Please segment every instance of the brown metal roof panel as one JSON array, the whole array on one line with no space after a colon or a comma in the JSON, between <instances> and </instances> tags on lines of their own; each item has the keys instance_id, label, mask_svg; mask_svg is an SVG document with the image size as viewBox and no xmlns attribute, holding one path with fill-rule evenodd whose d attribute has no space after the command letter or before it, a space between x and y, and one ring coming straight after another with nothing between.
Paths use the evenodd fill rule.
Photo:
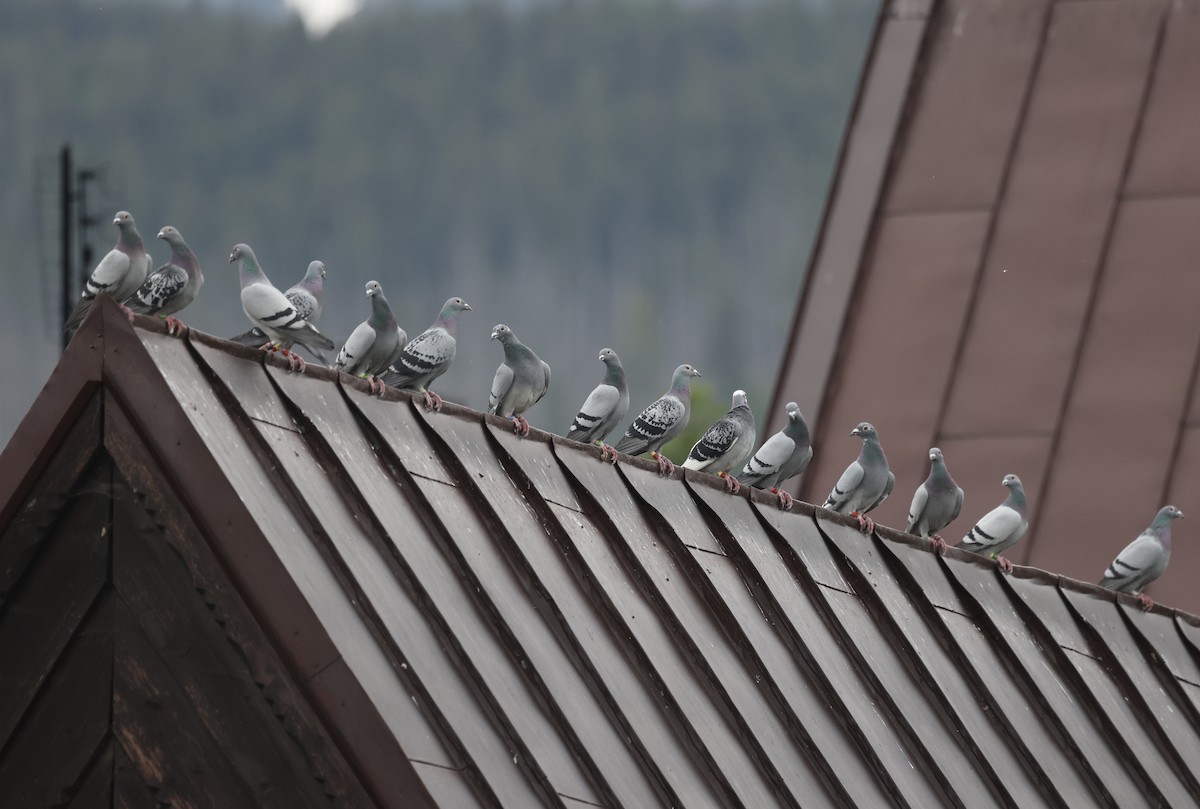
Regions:
<instances>
[{"instance_id":1,"label":"brown metal roof panel","mask_svg":"<svg viewBox=\"0 0 1200 809\"><path fill-rule=\"evenodd\" d=\"M1193 513L1200 514L1200 510L1193 506L1195 493L1200 492L1200 423L1182 430L1179 447L1164 499L1179 506L1188 515L1176 530L1171 551L1171 561L1163 575L1145 590L1157 600L1191 610L1200 605L1200 594L1197 590L1194 571L1200 570L1200 543L1191 540ZM1090 578L1098 581L1111 558L1102 558ZM1146 514L1142 518L1147 526L1152 515ZM1130 534L1125 541L1131 541L1134 537Z\"/></svg>"},{"instance_id":2,"label":"brown metal roof panel","mask_svg":"<svg viewBox=\"0 0 1200 809\"><path fill-rule=\"evenodd\" d=\"M924 48L920 85L899 150L899 155L884 203L886 210L920 210L990 206L996 199L1039 50L1041 32L1046 24L1050 0L948 0L939 5L930 44Z\"/></svg>"},{"instance_id":3,"label":"brown metal roof panel","mask_svg":"<svg viewBox=\"0 0 1200 809\"><path fill-rule=\"evenodd\" d=\"M1185 785L1193 794L1200 795L1200 784L1193 775L1200 772L1200 728L1193 724L1187 712L1190 706L1178 704L1166 689L1131 633L1121 613L1121 607L1108 597L1063 588L1063 593L1078 615L1094 630L1093 651L1106 650L1106 654L1117 666L1108 668L1119 689L1138 717L1139 724L1147 730L1163 757L1171 763ZM1154 616L1166 624L1168 616ZM1174 679L1168 670L1162 676Z\"/></svg>"},{"instance_id":4,"label":"brown metal roof panel","mask_svg":"<svg viewBox=\"0 0 1200 809\"><path fill-rule=\"evenodd\" d=\"M927 542L891 529L877 527L875 548L879 556L894 569L897 564L903 567L895 575L908 578L901 580L901 586L912 589L940 610L955 612L970 617L974 607L963 599L951 578L946 575L944 559L932 552L932 546Z\"/></svg>"},{"instance_id":5,"label":"brown metal roof panel","mask_svg":"<svg viewBox=\"0 0 1200 809\"><path fill-rule=\"evenodd\" d=\"M803 479L802 495L808 500L820 503L847 463L857 454L856 439L847 435L857 423L869 419L875 426L899 481L923 480L928 470L927 452L937 431L937 418L952 369L958 335L965 326L974 268L979 264L988 222L987 214L977 212L887 216L881 222L875 246L862 273L867 282L861 288L849 319L853 325L844 336L824 413L822 435L846 438L822 443ZM904 527L911 489L881 507L881 522ZM800 393L787 388L789 397Z\"/></svg>"},{"instance_id":6,"label":"brown metal roof panel","mask_svg":"<svg viewBox=\"0 0 1200 809\"><path fill-rule=\"evenodd\" d=\"M864 600L897 660L897 665L908 669L911 678L897 678L890 690L914 727L920 727L922 738L937 754L957 792L969 806L982 805L975 801L1026 804L1031 796L1040 797L1041 793L1003 735L998 733L991 713L981 708L981 696L965 674L967 661L945 645L945 632L936 624L927 622L929 609L919 588L904 588L892 573L884 555L905 556L929 554L900 543L884 550L873 536L867 536L843 525L824 520L818 523L828 539L843 556L843 563L870 586L859 590L866 593ZM952 748L963 758L958 762L950 761L946 753ZM931 571L936 577L945 578L941 571ZM916 567L919 576L929 569Z\"/></svg>"},{"instance_id":7,"label":"brown metal roof panel","mask_svg":"<svg viewBox=\"0 0 1200 809\"><path fill-rule=\"evenodd\" d=\"M953 434L1055 430L1087 312L1088 294L1099 265L1112 210L1120 185L1158 38L1162 7L1157 3L1109 2L1101 3L1058 3L1054 8L1046 46L983 275L974 320L961 357L943 429Z\"/></svg>"},{"instance_id":8,"label":"brown metal roof panel","mask_svg":"<svg viewBox=\"0 0 1200 809\"><path fill-rule=\"evenodd\" d=\"M779 602L763 604L766 595L758 569L749 559L750 549L771 548L772 543L746 501L705 485L689 487L730 533L724 542L738 547L731 560L694 550L695 559L710 579L752 651L764 682L775 688L790 714L786 724L801 726L801 731L791 731L801 737L806 755L818 759L822 768L832 773L846 799L854 806L880 806L892 803L893 784L878 781L873 762L864 758L854 736L845 729L842 708L833 705L820 694L820 685L792 651L798 641L772 614L780 611ZM793 521L807 525L814 540L819 540L810 520L799 514L789 515ZM790 600L798 595L792 587L781 596ZM771 564L781 564L778 555L773 555Z\"/></svg>"},{"instance_id":9,"label":"brown metal roof panel","mask_svg":"<svg viewBox=\"0 0 1200 809\"><path fill-rule=\"evenodd\" d=\"M1126 201L1119 208L1114 234L1063 423L1053 469L1038 516L1036 542L1027 558L1034 565L1086 580L1097 576L1101 566L1113 557L1147 525L1160 505L1191 382L1189 373L1200 341L1200 274L1194 271L1196 255L1200 255L1200 197ZM1079 553L1079 537L1087 536L1088 554Z\"/></svg>"},{"instance_id":10,"label":"brown metal roof panel","mask_svg":"<svg viewBox=\"0 0 1200 809\"><path fill-rule=\"evenodd\" d=\"M780 390L799 391L797 401L811 423L819 422L829 370L835 360L834 348L839 339L868 234L870 230L915 63L927 26L927 9L920 8L910 15L896 17L897 4L891 4L881 20L860 85L858 96L804 285L793 330L786 348L781 375L771 404L772 420L788 400Z\"/></svg>"},{"instance_id":11,"label":"brown metal roof panel","mask_svg":"<svg viewBox=\"0 0 1200 809\"><path fill-rule=\"evenodd\" d=\"M645 519L632 491L661 480L652 471L627 463L615 468L583 453L561 451L556 454L572 478L598 506L606 523L607 547L595 549L601 556L619 558L619 568L601 557L586 560L616 610L625 618L628 641L661 685L661 697L669 701L673 725L712 780L712 785L725 801L740 801L748 805L775 805L781 796L762 769L766 764L744 743L735 719L711 690L713 684L703 661L695 658L694 644L679 624L680 618L664 600L663 587L684 578L678 564L663 546L663 539ZM627 484L626 474L635 481Z\"/></svg>"},{"instance_id":12,"label":"brown metal roof panel","mask_svg":"<svg viewBox=\"0 0 1200 809\"><path fill-rule=\"evenodd\" d=\"M1126 189L1127 195L1200 194L1200 162L1196 158L1196 144L1200 142L1200 104L1196 104L1196 77L1200 75L1200 3L1195 0L1177 0L1169 5L1166 32Z\"/></svg>"},{"instance_id":13,"label":"brown metal roof panel","mask_svg":"<svg viewBox=\"0 0 1200 809\"><path fill-rule=\"evenodd\" d=\"M652 667L644 663L644 655L625 628L626 615L607 597L606 584L620 581L623 574L614 558L607 551L609 539L592 521L552 502L549 508L567 535L582 578L595 591L588 596L604 614L605 627L586 636L591 652L590 659L599 677L617 702L630 730L629 744L637 746L660 774L666 790L676 798L664 802L687 806L719 806L723 802L714 795L707 764L694 757L686 735L690 730L676 727L679 717L669 700L660 699L659 683Z\"/></svg>"},{"instance_id":14,"label":"brown metal roof panel","mask_svg":"<svg viewBox=\"0 0 1200 809\"><path fill-rule=\"evenodd\" d=\"M790 559L794 559L802 566L805 573L815 583L851 594L855 594L854 588L844 575L819 533L814 531L811 522L815 507L801 501L794 504L792 512L784 512L777 508L753 503L753 508L759 517L787 546ZM782 561L778 552L767 546L762 551L777 561Z\"/></svg>"},{"instance_id":15,"label":"brown metal roof panel","mask_svg":"<svg viewBox=\"0 0 1200 809\"><path fill-rule=\"evenodd\" d=\"M1200 687L1200 661L1193 654L1181 636L1173 615L1167 621L1157 612L1153 613L1121 604L1119 606L1125 618L1139 635L1152 647L1159 659L1177 679Z\"/></svg>"},{"instance_id":16,"label":"brown metal roof panel","mask_svg":"<svg viewBox=\"0 0 1200 809\"><path fill-rule=\"evenodd\" d=\"M638 469L626 469L624 476L634 493L663 523L649 523L659 542L635 544L631 549L647 578L646 585L654 588L652 597L674 619L676 640L694 663L696 680L707 680L707 687L721 711L743 736L743 744L754 754L765 778L771 779L773 789L787 793L776 799L799 806L806 795L822 795L838 803L838 796L825 795L821 770L802 753L796 739L791 736L777 704L772 704L759 683L762 672L738 651L746 642L723 606L723 593L699 586L713 570L724 574L725 584L744 590L744 585L724 555L709 553L699 547L699 554L714 557L700 564L688 549L696 548L690 540L711 533L680 482Z\"/></svg>"},{"instance_id":17,"label":"brown metal roof panel","mask_svg":"<svg viewBox=\"0 0 1200 809\"><path fill-rule=\"evenodd\" d=\"M1117 751L1107 743L1089 706L1085 706L1062 676L1055 662L1057 657L1048 653L1048 647L1053 641L1036 616L1037 604L1030 604L1023 614L1012 607L1017 592L1033 586L1047 591L1046 584L1032 585L1019 574L1002 576L989 563L979 562L947 564L947 571L979 607L979 621L990 626L993 642L1006 648L1005 656L1014 661L1011 670L1025 685L1026 692L1036 705L1036 715L1061 742L1062 752L1077 761L1077 770L1103 802L1119 806L1146 805L1145 797L1127 777ZM1054 772L1058 766L1051 758L1043 760L1043 766ZM1061 603L1061 599L1051 590L1048 596Z\"/></svg>"},{"instance_id":18,"label":"brown metal roof panel","mask_svg":"<svg viewBox=\"0 0 1200 809\"><path fill-rule=\"evenodd\" d=\"M417 760L413 765L418 775L429 790L438 807L452 807L466 809L477 806L482 807L490 805L481 800L470 786L470 774L466 770L448 768Z\"/></svg>"},{"instance_id":19,"label":"brown metal roof panel","mask_svg":"<svg viewBox=\"0 0 1200 809\"><path fill-rule=\"evenodd\" d=\"M408 408L407 403L408 397L390 393L384 398L367 395L347 384L343 389L355 409L365 418L384 440L396 459L410 475L419 476L454 486L454 481L422 428L421 424Z\"/></svg>"}]
</instances>

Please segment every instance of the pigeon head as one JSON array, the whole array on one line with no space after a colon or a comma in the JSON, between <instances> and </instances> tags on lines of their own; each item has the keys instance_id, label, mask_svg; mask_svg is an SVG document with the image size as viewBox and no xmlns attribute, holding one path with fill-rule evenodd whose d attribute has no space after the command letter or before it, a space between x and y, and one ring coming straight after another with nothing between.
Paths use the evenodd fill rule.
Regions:
<instances>
[{"instance_id":1,"label":"pigeon head","mask_svg":"<svg viewBox=\"0 0 1200 809\"><path fill-rule=\"evenodd\" d=\"M112 222L122 230L136 226L135 225L132 215L126 211L119 211Z\"/></svg>"},{"instance_id":2,"label":"pigeon head","mask_svg":"<svg viewBox=\"0 0 1200 809\"><path fill-rule=\"evenodd\" d=\"M322 282L326 275L326 270L324 262L318 260L314 260L309 264L302 282L306 286L310 288L321 286Z\"/></svg>"},{"instance_id":3,"label":"pigeon head","mask_svg":"<svg viewBox=\"0 0 1200 809\"><path fill-rule=\"evenodd\" d=\"M860 437L864 440L873 439L877 439L878 437L876 430L869 422L861 422L851 431L851 435Z\"/></svg>"},{"instance_id":4,"label":"pigeon head","mask_svg":"<svg viewBox=\"0 0 1200 809\"><path fill-rule=\"evenodd\" d=\"M452 297L445 302L440 314L440 319L445 320L452 318L464 311L471 311L471 306L465 302L462 298L456 297Z\"/></svg>"},{"instance_id":5,"label":"pigeon head","mask_svg":"<svg viewBox=\"0 0 1200 809\"><path fill-rule=\"evenodd\" d=\"M229 263L232 263L238 260L249 256L253 256L253 253L248 245L240 243L235 245L230 254L229 259Z\"/></svg>"},{"instance_id":6,"label":"pigeon head","mask_svg":"<svg viewBox=\"0 0 1200 809\"><path fill-rule=\"evenodd\" d=\"M366 284L365 289L366 294L369 298L373 298L379 295L382 295L382 289L380 284L376 281L372 280Z\"/></svg>"},{"instance_id":7,"label":"pigeon head","mask_svg":"<svg viewBox=\"0 0 1200 809\"><path fill-rule=\"evenodd\" d=\"M1172 505L1168 505L1161 508L1158 512L1152 525L1154 527L1162 527L1170 524L1171 521L1184 517L1184 513Z\"/></svg>"},{"instance_id":8,"label":"pigeon head","mask_svg":"<svg viewBox=\"0 0 1200 809\"><path fill-rule=\"evenodd\" d=\"M498 340L502 343L506 343L513 340L514 336L510 328L504 324L497 324L493 329L491 333L490 339L494 340Z\"/></svg>"},{"instance_id":9,"label":"pigeon head","mask_svg":"<svg viewBox=\"0 0 1200 809\"><path fill-rule=\"evenodd\" d=\"M676 370L676 375L682 375L686 377L700 377L703 375L695 368L688 364L682 364Z\"/></svg>"},{"instance_id":10,"label":"pigeon head","mask_svg":"<svg viewBox=\"0 0 1200 809\"><path fill-rule=\"evenodd\" d=\"M181 237L177 229L169 225L162 228L157 234L157 238L165 241L169 244L173 244L177 241L181 239Z\"/></svg>"},{"instance_id":11,"label":"pigeon head","mask_svg":"<svg viewBox=\"0 0 1200 809\"><path fill-rule=\"evenodd\" d=\"M613 349L605 347L600 353L598 359L608 365L619 364L620 362L619 357Z\"/></svg>"},{"instance_id":12,"label":"pigeon head","mask_svg":"<svg viewBox=\"0 0 1200 809\"><path fill-rule=\"evenodd\" d=\"M789 420L793 422L800 418L800 410L796 402L790 402L784 407Z\"/></svg>"},{"instance_id":13,"label":"pigeon head","mask_svg":"<svg viewBox=\"0 0 1200 809\"><path fill-rule=\"evenodd\" d=\"M746 392L743 390L736 390L732 395L732 407L748 407L748 398Z\"/></svg>"},{"instance_id":14,"label":"pigeon head","mask_svg":"<svg viewBox=\"0 0 1200 809\"><path fill-rule=\"evenodd\" d=\"M1009 488L1010 490L1023 489L1022 484L1018 476L1014 474L1007 474L1002 481L1002 485Z\"/></svg>"},{"instance_id":15,"label":"pigeon head","mask_svg":"<svg viewBox=\"0 0 1200 809\"><path fill-rule=\"evenodd\" d=\"M940 449L935 447L929 450L929 458L931 462L935 462L942 459L943 455Z\"/></svg>"},{"instance_id":16,"label":"pigeon head","mask_svg":"<svg viewBox=\"0 0 1200 809\"><path fill-rule=\"evenodd\" d=\"M131 214L126 211L120 211L116 215L112 223L118 227L119 233L117 247L127 253L134 254L144 250L142 239L137 229Z\"/></svg>"}]
</instances>

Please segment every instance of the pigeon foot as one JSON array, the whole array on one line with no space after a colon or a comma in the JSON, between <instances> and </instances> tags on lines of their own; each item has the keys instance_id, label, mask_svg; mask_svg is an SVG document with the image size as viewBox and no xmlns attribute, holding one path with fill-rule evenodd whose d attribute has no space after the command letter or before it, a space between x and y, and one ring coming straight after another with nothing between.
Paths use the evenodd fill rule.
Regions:
<instances>
[{"instance_id":1,"label":"pigeon foot","mask_svg":"<svg viewBox=\"0 0 1200 809\"><path fill-rule=\"evenodd\" d=\"M718 476L723 479L724 484L727 491L734 494L738 494L740 491L741 485L733 476L721 471Z\"/></svg>"},{"instance_id":2,"label":"pigeon foot","mask_svg":"<svg viewBox=\"0 0 1200 809\"><path fill-rule=\"evenodd\" d=\"M1148 611L1153 607L1154 602L1149 596L1144 593L1139 593L1136 597L1141 609Z\"/></svg>"},{"instance_id":3,"label":"pigeon foot","mask_svg":"<svg viewBox=\"0 0 1200 809\"><path fill-rule=\"evenodd\" d=\"M188 331L188 327L175 317L171 316L167 316L163 319L166 325L168 336L174 336L181 337L185 336Z\"/></svg>"},{"instance_id":4,"label":"pigeon foot","mask_svg":"<svg viewBox=\"0 0 1200 809\"><path fill-rule=\"evenodd\" d=\"M121 310L126 316L130 323L134 323L135 317L133 310L123 304L117 304Z\"/></svg>"},{"instance_id":5,"label":"pigeon foot","mask_svg":"<svg viewBox=\"0 0 1200 809\"><path fill-rule=\"evenodd\" d=\"M617 464L618 454L615 448L600 441L597 442L600 449L601 457L601 461L607 461L615 466Z\"/></svg>"},{"instance_id":6,"label":"pigeon foot","mask_svg":"<svg viewBox=\"0 0 1200 809\"><path fill-rule=\"evenodd\" d=\"M432 391L425 391L424 394L425 407L427 411L441 412L443 401L439 395Z\"/></svg>"},{"instance_id":7,"label":"pigeon foot","mask_svg":"<svg viewBox=\"0 0 1200 809\"><path fill-rule=\"evenodd\" d=\"M860 531L865 534L869 534L873 532L875 527L875 523L871 518L856 511L851 514L858 522Z\"/></svg>"},{"instance_id":8,"label":"pigeon foot","mask_svg":"<svg viewBox=\"0 0 1200 809\"><path fill-rule=\"evenodd\" d=\"M1003 573L1008 574L1013 570L1013 564L1005 557L1001 556L997 556L996 561L999 568Z\"/></svg>"},{"instance_id":9,"label":"pigeon foot","mask_svg":"<svg viewBox=\"0 0 1200 809\"><path fill-rule=\"evenodd\" d=\"M281 349L281 353L287 358L290 371L302 374L306 372L306 363L302 357L295 352L290 351L286 349Z\"/></svg>"},{"instance_id":10,"label":"pigeon foot","mask_svg":"<svg viewBox=\"0 0 1200 809\"><path fill-rule=\"evenodd\" d=\"M665 456L656 451L651 455L658 463L660 475L669 476L673 475L675 470L674 464Z\"/></svg>"},{"instance_id":11,"label":"pigeon foot","mask_svg":"<svg viewBox=\"0 0 1200 809\"><path fill-rule=\"evenodd\" d=\"M930 540L933 550L937 555L942 556L944 555L948 547L943 538L935 534Z\"/></svg>"},{"instance_id":12,"label":"pigeon foot","mask_svg":"<svg viewBox=\"0 0 1200 809\"><path fill-rule=\"evenodd\" d=\"M793 507L794 498L786 491L773 486L771 493L775 494L779 500L779 508L784 511L791 511Z\"/></svg>"},{"instance_id":13,"label":"pigeon foot","mask_svg":"<svg viewBox=\"0 0 1200 809\"><path fill-rule=\"evenodd\" d=\"M518 436L525 437L529 435L530 429L528 421L522 416L512 416L511 419L514 431Z\"/></svg>"},{"instance_id":14,"label":"pigeon foot","mask_svg":"<svg viewBox=\"0 0 1200 809\"><path fill-rule=\"evenodd\" d=\"M387 387L377 376L372 376L367 379L369 387L369 392L373 395L382 396Z\"/></svg>"}]
</instances>

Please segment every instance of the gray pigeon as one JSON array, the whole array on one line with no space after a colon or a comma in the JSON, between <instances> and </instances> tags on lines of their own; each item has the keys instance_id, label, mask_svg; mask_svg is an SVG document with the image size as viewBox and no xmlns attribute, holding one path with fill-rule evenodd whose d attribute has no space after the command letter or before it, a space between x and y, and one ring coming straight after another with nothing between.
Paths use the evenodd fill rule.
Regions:
<instances>
[{"instance_id":1,"label":"gray pigeon","mask_svg":"<svg viewBox=\"0 0 1200 809\"><path fill-rule=\"evenodd\" d=\"M104 292L110 295L132 320L133 312L122 303L139 288L145 280L150 266L150 259L132 216L126 211L119 211L113 221L119 231L118 241L112 250L107 253L93 270L86 282L80 298L64 325L64 332L70 333L77 329L90 309L97 295Z\"/></svg>"},{"instance_id":2,"label":"gray pigeon","mask_svg":"<svg viewBox=\"0 0 1200 809\"><path fill-rule=\"evenodd\" d=\"M272 285L260 266L251 248L244 244L236 244L230 255L229 263L239 262L242 307L248 318L269 337L269 342L263 346L264 350L280 350L294 370L303 371L306 365L303 359L287 349L297 343L313 349L331 350L335 345L301 316L285 295Z\"/></svg>"},{"instance_id":3,"label":"gray pigeon","mask_svg":"<svg viewBox=\"0 0 1200 809\"><path fill-rule=\"evenodd\" d=\"M385 385L376 377L398 359L407 341L407 335L399 326L378 282L373 280L366 284L366 294L371 302L372 310L368 319L356 327L337 356L334 367L351 375L368 379L372 393L382 393Z\"/></svg>"},{"instance_id":4,"label":"gray pigeon","mask_svg":"<svg viewBox=\"0 0 1200 809\"><path fill-rule=\"evenodd\" d=\"M470 306L459 297L447 299L437 320L426 330L406 345L397 361L390 366L382 378L383 384L423 395L427 409L441 410L442 398L427 388L445 372L455 357L457 321L460 312L472 310Z\"/></svg>"},{"instance_id":5,"label":"gray pigeon","mask_svg":"<svg viewBox=\"0 0 1200 809\"><path fill-rule=\"evenodd\" d=\"M1153 606L1153 601L1141 591L1164 572L1169 560L1171 547L1171 523L1176 519L1182 518L1184 514L1174 506L1168 505L1158 511L1152 523L1136 538L1120 552L1109 566L1099 584L1104 588L1122 593L1136 594L1144 610Z\"/></svg>"},{"instance_id":6,"label":"gray pigeon","mask_svg":"<svg viewBox=\"0 0 1200 809\"><path fill-rule=\"evenodd\" d=\"M523 436L529 434L529 424L522 414L543 398L549 387L551 375L550 366L539 358L535 353L521 342L506 324L497 324L492 330L490 339L498 340L503 347L504 359L496 371L489 395L488 412L512 420L515 432Z\"/></svg>"},{"instance_id":7,"label":"gray pigeon","mask_svg":"<svg viewBox=\"0 0 1200 809\"><path fill-rule=\"evenodd\" d=\"M692 447L688 457L683 464L684 468L704 471L722 478L728 491L736 493L740 490L740 484L734 476L728 473L732 470L740 470L753 452L756 440L756 430L753 414L749 407L746 391L738 390L733 393L731 409L708 429Z\"/></svg>"},{"instance_id":8,"label":"gray pigeon","mask_svg":"<svg viewBox=\"0 0 1200 809\"><path fill-rule=\"evenodd\" d=\"M670 390L640 413L626 431L623 437L614 447L615 451L636 455L649 451L657 462L661 474L674 474L674 464L657 451L685 428L690 417L691 405L690 378L702 376L692 365L682 364L675 369Z\"/></svg>"},{"instance_id":9,"label":"gray pigeon","mask_svg":"<svg viewBox=\"0 0 1200 809\"><path fill-rule=\"evenodd\" d=\"M909 511L909 517L906 532L923 538L930 538L938 552L944 552L946 544L938 533L959 515L964 497L963 491L955 482L947 470L941 450L935 447L928 450L931 467L929 476L916 490Z\"/></svg>"},{"instance_id":10,"label":"gray pigeon","mask_svg":"<svg viewBox=\"0 0 1200 809\"><path fill-rule=\"evenodd\" d=\"M791 494L777 487L784 481L805 471L812 457L809 428L795 402L790 402L784 407L789 420L783 429L769 438L747 461L738 477L739 482L759 488L767 488L779 498L781 510L788 510L792 508L793 499Z\"/></svg>"},{"instance_id":11,"label":"gray pigeon","mask_svg":"<svg viewBox=\"0 0 1200 809\"><path fill-rule=\"evenodd\" d=\"M284 294L295 310L297 314L311 325L316 326L321 316L323 305L323 287L326 274L326 267L323 261L315 260L309 263L305 276L298 283L287 290ZM248 331L230 339L235 342L257 348L261 348L269 342L265 334L259 328L255 327ZM322 363L327 363L326 355L305 345L308 351Z\"/></svg>"},{"instance_id":12,"label":"gray pigeon","mask_svg":"<svg viewBox=\"0 0 1200 809\"><path fill-rule=\"evenodd\" d=\"M838 513L847 514L856 518L862 531L867 534L874 530L874 521L865 515L885 501L894 487L895 477L890 470L875 429L870 423L862 422L850 434L862 438L863 446L858 458L848 466L825 501L824 506Z\"/></svg>"},{"instance_id":13,"label":"gray pigeon","mask_svg":"<svg viewBox=\"0 0 1200 809\"><path fill-rule=\"evenodd\" d=\"M124 303L137 313L160 316L165 319L169 334L183 334L187 328L172 315L186 307L194 300L203 284L203 274L198 260L177 229L168 225L160 230L156 237L165 240L171 249L172 255L168 262L149 275L144 282Z\"/></svg>"},{"instance_id":14,"label":"gray pigeon","mask_svg":"<svg viewBox=\"0 0 1200 809\"><path fill-rule=\"evenodd\" d=\"M1004 502L983 516L956 547L970 552L989 556L996 559L1002 571L1007 573L1012 570L1012 563L1000 554L1013 545L1023 536L1028 527L1026 496L1020 479L1014 473L1003 477L1002 484L1009 489L1009 494Z\"/></svg>"},{"instance_id":15,"label":"gray pigeon","mask_svg":"<svg viewBox=\"0 0 1200 809\"><path fill-rule=\"evenodd\" d=\"M581 407L566 435L569 439L585 443L595 442L600 445L602 459L610 458L615 464L617 457L616 451L603 442L612 431L627 415L629 404L629 394L624 370L618 355L610 348L603 348L598 358L606 365L605 378L589 395Z\"/></svg>"}]
</instances>

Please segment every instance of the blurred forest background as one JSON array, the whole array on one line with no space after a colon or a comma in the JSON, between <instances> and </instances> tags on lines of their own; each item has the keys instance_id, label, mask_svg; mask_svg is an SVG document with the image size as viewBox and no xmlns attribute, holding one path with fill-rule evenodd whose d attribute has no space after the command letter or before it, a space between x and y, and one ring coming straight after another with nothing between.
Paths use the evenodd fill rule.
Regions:
<instances>
[{"instance_id":1,"label":"blurred forest background","mask_svg":"<svg viewBox=\"0 0 1200 809\"><path fill-rule=\"evenodd\" d=\"M328 264L326 308L319 327L339 344L368 311L363 284L377 278L411 337L428 326L445 298L459 294L475 307L461 319L458 358L438 388L447 399L482 408L501 350L487 339L493 324L505 322L555 369L550 395L529 414L533 426L561 433L601 374L600 348L617 349L629 373L635 413L665 390L673 366L688 361L702 370L690 439L723 411L735 387L748 390L762 433L771 417L765 410L875 16L876 0L770 0L691 2L660 0L368 3L366 9L317 39L276 0L248 2L4 0L0 7L0 237L5 256L0 307L4 385L0 390L0 446L7 441L58 359L57 150L69 141L79 164L100 170L88 203L100 223L90 236L99 258L115 242L112 214L131 210L158 266L169 253L154 236L166 223L177 226L205 266L206 286L182 319L199 329L227 337L247 328L228 254L235 242L249 242L277 287L291 286L315 257Z\"/></svg>"}]
</instances>

